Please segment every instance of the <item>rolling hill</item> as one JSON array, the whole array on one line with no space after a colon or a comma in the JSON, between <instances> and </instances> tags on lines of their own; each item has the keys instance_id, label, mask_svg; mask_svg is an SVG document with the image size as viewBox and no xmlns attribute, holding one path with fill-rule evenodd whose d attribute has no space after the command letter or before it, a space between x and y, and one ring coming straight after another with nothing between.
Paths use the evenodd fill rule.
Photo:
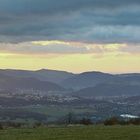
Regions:
<instances>
[{"instance_id":1,"label":"rolling hill","mask_svg":"<svg viewBox=\"0 0 140 140\"><path fill-rule=\"evenodd\" d=\"M92 72L85 72L80 74L74 75L74 76L67 79L62 82L61 85L65 86L64 87L76 89L76 90L89 87L94 86L95 86L100 83L107 81L115 77L114 76L114 75L109 74L100 72L96 72L94 71Z\"/></svg>"},{"instance_id":2,"label":"rolling hill","mask_svg":"<svg viewBox=\"0 0 140 140\"><path fill-rule=\"evenodd\" d=\"M86 72L78 74L68 73L69 72L50 70L43 69L41 70L35 71L15 70L0 70L0 89L31 89L44 91L48 92L49 91L64 91L65 89L74 89L74 91L72 94L80 96L118 96L127 95L125 96L132 95L130 96L136 95L140 95L140 74L138 73L126 74L120 74L116 75L105 73L93 71L94 72ZM69 94L69 92L71 91L67 90L65 93Z\"/></svg>"},{"instance_id":3,"label":"rolling hill","mask_svg":"<svg viewBox=\"0 0 140 140\"><path fill-rule=\"evenodd\" d=\"M63 71L59 71L53 70L43 69L35 71L21 70L16 70L8 69L2 70L1 68L0 73L2 74L15 77L21 77L28 78L30 77L35 78L41 81L47 81L55 83L59 83L68 78L72 77L75 74Z\"/></svg>"},{"instance_id":4,"label":"rolling hill","mask_svg":"<svg viewBox=\"0 0 140 140\"><path fill-rule=\"evenodd\" d=\"M140 85L133 85L123 84L111 83L113 84L109 83L103 83L105 84L100 84L94 87L91 87L80 90L74 93L73 94L75 95L89 97L96 97L100 96L104 97L111 96L133 96L140 95Z\"/></svg>"},{"instance_id":5,"label":"rolling hill","mask_svg":"<svg viewBox=\"0 0 140 140\"><path fill-rule=\"evenodd\" d=\"M127 75L114 75L114 77L109 80L100 83L95 86L88 87L80 90L74 93L75 94L81 96L131 96L140 95L140 74L131 74Z\"/></svg>"},{"instance_id":6,"label":"rolling hill","mask_svg":"<svg viewBox=\"0 0 140 140\"><path fill-rule=\"evenodd\" d=\"M33 78L16 77L9 76L2 74L0 74L0 89L8 90L21 89L31 89L45 91L62 91L65 89L60 86L56 84L49 82L45 81L41 81L37 79Z\"/></svg>"}]
</instances>

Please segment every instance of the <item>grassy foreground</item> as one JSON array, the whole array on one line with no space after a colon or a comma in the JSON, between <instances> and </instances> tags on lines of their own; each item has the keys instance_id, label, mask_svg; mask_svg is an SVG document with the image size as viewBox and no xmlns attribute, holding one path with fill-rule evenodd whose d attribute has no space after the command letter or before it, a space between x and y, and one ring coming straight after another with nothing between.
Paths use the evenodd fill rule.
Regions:
<instances>
[{"instance_id":1,"label":"grassy foreground","mask_svg":"<svg viewBox=\"0 0 140 140\"><path fill-rule=\"evenodd\" d=\"M53 128L46 128L28 129L16 129L0 130L0 140L140 140L140 127L138 126L108 126L110 127L102 126L92 126L86 127L82 126L84 127L71 127Z\"/></svg>"}]
</instances>

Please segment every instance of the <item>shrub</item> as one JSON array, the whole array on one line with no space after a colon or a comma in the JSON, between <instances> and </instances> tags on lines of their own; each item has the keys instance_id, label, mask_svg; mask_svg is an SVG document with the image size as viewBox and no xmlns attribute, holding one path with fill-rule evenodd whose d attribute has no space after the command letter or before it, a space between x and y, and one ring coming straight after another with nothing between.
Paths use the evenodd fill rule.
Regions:
<instances>
[{"instance_id":1,"label":"shrub","mask_svg":"<svg viewBox=\"0 0 140 140\"><path fill-rule=\"evenodd\" d=\"M89 125L93 124L91 120L89 119L83 118L80 122L80 124Z\"/></svg>"},{"instance_id":2,"label":"shrub","mask_svg":"<svg viewBox=\"0 0 140 140\"><path fill-rule=\"evenodd\" d=\"M4 129L3 128L3 125L1 123L0 125L0 130Z\"/></svg>"},{"instance_id":3,"label":"shrub","mask_svg":"<svg viewBox=\"0 0 140 140\"><path fill-rule=\"evenodd\" d=\"M135 118L137 119L133 119L129 120L129 123L135 125L140 125L140 118Z\"/></svg>"},{"instance_id":4,"label":"shrub","mask_svg":"<svg viewBox=\"0 0 140 140\"><path fill-rule=\"evenodd\" d=\"M119 124L119 120L115 117L113 117L109 119L104 121L104 125L114 125Z\"/></svg>"}]
</instances>

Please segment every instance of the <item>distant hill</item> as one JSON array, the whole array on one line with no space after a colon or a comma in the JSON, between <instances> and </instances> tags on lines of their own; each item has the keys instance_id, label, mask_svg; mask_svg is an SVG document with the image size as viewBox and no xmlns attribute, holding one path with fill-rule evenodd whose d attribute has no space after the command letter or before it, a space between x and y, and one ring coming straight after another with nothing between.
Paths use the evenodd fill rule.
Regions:
<instances>
[{"instance_id":1,"label":"distant hill","mask_svg":"<svg viewBox=\"0 0 140 140\"><path fill-rule=\"evenodd\" d=\"M80 90L74 93L74 95L76 95L88 97L93 96L91 97L104 96L102 97L111 96L131 96L140 95L140 85L134 85L118 84L110 84L106 83L108 84L100 84L94 87L91 87Z\"/></svg>"},{"instance_id":2,"label":"distant hill","mask_svg":"<svg viewBox=\"0 0 140 140\"><path fill-rule=\"evenodd\" d=\"M124 95L125 96L129 96L129 95L131 96L140 95L140 74L134 75L135 74L130 74L128 75L116 75L111 79L107 81L100 83L95 86L90 87L82 89L74 93L75 95L84 96L120 96Z\"/></svg>"},{"instance_id":3,"label":"distant hill","mask_svg":"<svg viewBox=\"0 0 140 140\"><path fill-rule=\"evenodd\" d=\"M60 83L66 79L71 77L75 75L75 74L69 72L63 71L50 70L44 69L40 69L42 70L35 71L35 74L37 74L37 77L35 78L39 78L41 80L50 81L56 83Z\"/></svg>"},{"instance_id":4,"label":"distant hill","mask_svg":"<svg viewBox=\"0 0 140 140\"><path fill-rule=\"evenodd\" d=\"M64 87L76 89L80 89L88 87L95 86L100 83L102 83L111 79L114 78L114 75L109 74L100 72L96 72L95 71L91 72L85 72L80 74L74 75L74 76L67 79L62 82L61 85L65 86Z\"/></svg>"},{"instance_id":5,"label":"distant hill","mask_svg":"<svg viewBox=\"0 0 140 140\"><path fill-rule=\"evenodd\" d=\"M119 80L127 82L125 81L130 82L132 81L133 83L134 81L139 83L140 81L140 73L133 73L131 74L123 74L117 75L115 76L119 79L117 80L121 79Z\"/></svg>"},{"instance_id":6,"label":"distant hill","mask_svg":"<svg viewBox=\"0 0 140 140\"><path fill-rule=\"evenodd\" d=\"M74 89L74 92L72 94L76 95L85 96L110 96L131 95L140 95L140 73L120 74L115 75L111 74L94 71L90 72L86 72L78 74L75 74L63 71L58 71L52 70L42 69L37 71L16 70L0 70L0 88L3 89L13 89L17 88L24 89L31 89L47 91L61 91L65 89L70 89ZM68 95L70 91L72 90L67 90L66 92L68 91Z\"/></svg>"},{"instance_id":7,"label":"distant hill","mask_svg":"<svg viewBox=\"0 0 140 140\"><path fill-rule=\"evenodd\" d=\"M8 76L3 74L0 74L0 89L8 90L12 89L10 90L19 89L31 89L45 91L62 91L65 89L56 84L49 82L45 81L41 81L37 79L33 78L29 78L17 77Z\"/></svg>"},{"instance_id":8,"label":"distant hill","mask_svg":"<svg viewBox=\"0 0 140 140\"><path fill-rule=\"evenodd\" d=\"M42 81L47 81L55 83L59 83L68 78L74 75L75 74L63 71L50 70L44 69L39 70L35 71L19 70L5 69L7 70L0 70L0 73L3 74L10 76L17 77L21 77L28 78L30 77L35 78Z\"/></svg>"}]
</instances>

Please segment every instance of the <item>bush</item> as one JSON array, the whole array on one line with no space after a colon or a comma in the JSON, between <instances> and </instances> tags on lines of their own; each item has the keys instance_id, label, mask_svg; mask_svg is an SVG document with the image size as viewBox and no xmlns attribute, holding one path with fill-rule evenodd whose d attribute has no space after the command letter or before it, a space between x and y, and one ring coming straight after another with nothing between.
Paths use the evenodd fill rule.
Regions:
<instances>
[{"instance_id":1,"label":"bush","mask_svg":"<svg viewBox=\"0 0 140 140\"><path fill-rule=\"evenodd\" d=\"M83 118L80 122L80 124L89 125L93 124L91 120L89 119Z\"/></svg>"},{"instance_id":2,"label":"bush","mask_svg":"<svg viewBox=\"0 0 140 140\"><path fill-rule=\"evenodd\" d=\"M3 128L2 124L0 124L0 130L4 129Z\"/></svg>"},{"instance_id":3,"label":"bush","mask_svg":"<svg viewBox=\"0 0 140 140\"><path fill-rule=\"evenodd\" d=\"M140 118L127 120L128 121L124 120L119 120L118 118L114 117L113 117L109 119L104 121L104 125L118 125L116 124L123 125L130 125L131 124L136 125L140 125Z\"/></svg>"},{"instance_id":4,"label":"bush","mask_svg":"<svg viewBox=\"0 0 140 140\"><path fill-rule=\"evenodd\" d=\"M8 127L19 128L23 125L21 123L13 122L5 122L5 124L4 125Z\"/></svg>"},{"instance_id":5,"label":"bush","mask_svg":"<svg viewBox=\"0 0 140 140\"><path fill-rule=\"evenodd\" d=\"M36 122L33 126L33 128L37 128L43 125L42 124L41 122Z\"/></svg>"},{"instance_id":6,"label":"bush","mask_svg":"<svg viewBox=\"0 0 140 140\"><path fill-rule=\"evenodd\" d=\"M140 118L136 118L138 119L133 119L129 120L129 123L135 125L140 125Z\"/></svg>"},{"instance_id":7,"label":"bush","mask_svg":"<svg viewBox=\"0 0 140 140\"><path fill-rule=\"evenodd\" d=\"M109 119L104 121L104 125L115 125L119 124L119 120L115 117L113 117Z\"/></svg>"}]
</instances>

